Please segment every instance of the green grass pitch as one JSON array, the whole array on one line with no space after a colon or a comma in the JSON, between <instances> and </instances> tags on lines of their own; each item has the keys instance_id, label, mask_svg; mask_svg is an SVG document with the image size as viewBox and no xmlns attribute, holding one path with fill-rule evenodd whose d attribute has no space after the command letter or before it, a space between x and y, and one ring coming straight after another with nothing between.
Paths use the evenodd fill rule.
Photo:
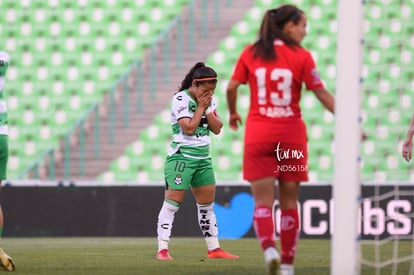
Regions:
<instances>
[{"instance_id":1,"label":"green grass pitch","mask_svg":"<svg viewBox=\"0 0 414 275\"><path fill-rule=\"evenodd\" d=\"M156 238L94 238L86 237L84 238L2 238L2 245L5 251L12 256L16 265L16 274L45 275L83 275L95 275L152 274L236 274L266 274L263 255L256 239L246 238L235 240L221 240L221 246L230 252L239 255L240 259L207 259L206 247L203 238L172 238L170 245L170 254L175 258L171 261L159 261L155 259L156 247ZM296 262L296 275L321 275L330 273L330 240L308 240L302 239L299 243ZM409 274L409 263L399 265L398 274ZM364 267L361 274L375 274L374 270ZM406 253L410 252L411 242L405 242L406 249ZM381 270L381 274L391 274L391 269ZM363 252L371 255L371 250Z\"/></svg>"}]
</instances>

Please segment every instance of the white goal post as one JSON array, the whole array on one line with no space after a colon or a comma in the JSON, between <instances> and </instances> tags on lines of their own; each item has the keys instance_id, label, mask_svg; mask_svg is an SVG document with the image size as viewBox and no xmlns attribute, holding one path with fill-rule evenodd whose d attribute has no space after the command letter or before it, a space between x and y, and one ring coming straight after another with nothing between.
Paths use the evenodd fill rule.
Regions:
<instances>
[{"instance_id":1,"label":"white goal post","mask_svg":"<svg viewBox=\"0 0 414 275\"><path fill-rule=\"evenodd\" d=\"M334 211L334 225L331 249L332 256L331 261L331 275L355 275L360 274L360 255L359 238L357 230L359 201L360 197L360 144L361 132L360 123L362 80L362 46L363 24L363 0L343 0L338 2L338 28L336 62L335 122L334 173L333 189Z\"/></svg>"}]
</instances>

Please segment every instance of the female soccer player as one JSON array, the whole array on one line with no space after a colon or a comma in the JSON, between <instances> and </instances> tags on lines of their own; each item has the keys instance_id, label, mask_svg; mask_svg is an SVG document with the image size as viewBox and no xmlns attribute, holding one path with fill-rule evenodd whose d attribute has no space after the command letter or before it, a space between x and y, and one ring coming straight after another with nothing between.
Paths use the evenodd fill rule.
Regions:
<instances>
[{"instance_id":1,"label":"female soccer player","mask_svg":"<svg viewBox=\"0 0 414 275\"><path fill-rule=\"evenodd\" d=\"M410 161L412 157L413 143L412 138L413 140L414 130L414 114L413 114L411 119L409 125L404 142L403 141L402 154L403 158L408 162Z\"/></svg>"},{"instance_id":2,"label":"female soccer player","mask_svg":"<svg viewBox=\"0 0 414 275\"><path fill-rule=\"evenodd\" d=\"M157 226L158 240L158 247L157 260L172 260L167 249L175 214L183 201L186 192L190 187L197 203L199 225L206 242L208 250L208 258L237 258L239 257L228 253L219 246L218 232L214 210L215 186L215 178L209 153L210 139L210 132L216 135L220 133L223 124L216 112L216 103L213 96L217 81L217 75L215 71L201 62L197 62L186 75L172 101L171 112L171 122L173 134L173 139L166 159L164 171L166 183L165 200L159 213Z\"/></svg>"},{"instance_id":3,"label":"female soccer player","mask_svg":"<svg viewBox=\"0 0 414 275\"><path fill-rule=\"evenodd\" d=\"M7 116L7 110L6 101L3 96L3 94L5 83L5 78L9 63L10 59L8 54L4 51L0 51L0 189L2 181L6 179L6 173L8 157L8 129L7 125L8 121ZM4 252L2 248L0 248L0 269L11 271L15 271L15 266L11 257ZM3 211L0 205L0 238L3 230Z\"/></svg>"},{"instance_id":4,"label":"female soccer player","mask_svg":"<svg viewBox=\"0 0 414 275\"><path fill-rule=\"evenodd\" d=\"M307 152L307 135L299 104L302 84L305 83L307 89L312 91L329 112L334 112L334 98L325 88L321 80L310 52L302 47L301 43L306 34L307 19L303 11L292 5L283 5L277 8L266 11L263 17L257 40L243 50L236 64L227 88L227 100L229 111L229 122L232 129L237 130L242 121L236 107L238 85L249 83L250 92L250 107L245 126L243 172L244 178L250 182L255 204L253 221L256 235L264 252L264 257L269 269L269 274L290 274L295 274L293 265L299 234L299 221L297 207L300 182L308 180ZM272 214L276 190L275 184L278 180L278 198L281 211L280 229L281 259L275 245L275 228Z\"/></svg>"}]
</instances>

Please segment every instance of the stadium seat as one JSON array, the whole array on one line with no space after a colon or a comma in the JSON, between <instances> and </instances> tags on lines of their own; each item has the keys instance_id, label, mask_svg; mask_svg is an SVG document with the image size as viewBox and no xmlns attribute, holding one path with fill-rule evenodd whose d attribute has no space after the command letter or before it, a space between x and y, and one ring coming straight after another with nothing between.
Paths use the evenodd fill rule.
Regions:
<instances>
[{"instance_id":1,"label":"stadium seat","mask_svg":"<svg viewBox=\"0 0 414 275\"><path fill-rule=\"evenodd\" d=\"M215 158L213 162L213 166L215 171L218 175L220 175L219 179L222 180L232 180L236 181L239 180L238 173L241 169L241 163L239 162L234 162L231 156L232 155L220 154Z\"/></svg>"},{"instance_id":2,"label":"stadium seat","mask_svg":"<svg viewBox=\"0 0 414 275\"><path fill-rule=\"evenodd\" d=\"M242 38L244 37L248 37L250 42L254 39L255 36L257 31L257 27L255 25L251 25L245 20L241 20L232 27L230 31L230 35L234 36L238 36Z\"/></svg>"},{"instance_id":3,"label":"stadium seat","mask_svg":"<svg viewBox=\"0 0 414 275\"><path fill-rule=\"evenodd\" d=\"M363 158L363 160L361 166L360 174L362 182L366 182L373 181L374 179L374 175L376 171L377 166L376 162L373 161L368 158Z\"/></svg>"},{"instance_id":4,"label":"stadium seat","mask_svg":"<svg viewBox=\"0 0 414 275\"><path fill-rule=\"evenodd\" d=\"M256 0L255 2L255 6L260 8L265 9L272 8L274 5L274 1L272 0Z\"/></svg>"},{"instance_id":5,"label":"stadium seat","mask_svg":"<svg viewBox=\"0 0 414 275\"><path fill-rule=\"evenodd\" d=\"M119 171L116 173L121 173L128 170L132 169L132 161L128 156L124 155L121 155L116 161L111 170L114 171Z\"/></svg>"},{"instance_id":6,"label":"stadium seat","mask_svg":"<svg viewBox=\"0 0 414 275\"><path fill-rule=\"evenodd\" d=\"M227 53L226 56L226 69L231 68L246 45L246 43L237 37L235 36L228 36L219 44L218 48L219 52L221 49L222 51ZM232 72L228 71L228 74Z\"/></svg>"}]
</instances>

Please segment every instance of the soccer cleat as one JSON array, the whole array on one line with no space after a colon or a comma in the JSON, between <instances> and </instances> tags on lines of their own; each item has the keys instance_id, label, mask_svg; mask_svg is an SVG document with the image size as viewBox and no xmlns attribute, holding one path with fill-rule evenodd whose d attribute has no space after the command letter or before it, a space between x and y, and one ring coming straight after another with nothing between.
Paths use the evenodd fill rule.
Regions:
<instances>
[{"instance_id":1,"label":"soccer cleat","mask_svg":"<svg viewBox=\"0 0 414 275\"><path fill-rule=\"evenodd\" d=\"M159 260L170 260L174 259L169 255L169 253L167 249L164 249L160 250L157 254L156 258Z\"/></svg>"},{"instance_id":2,"label":"soccer cleat","mask_svg":"<svg viewBox=\"0 0 414 275\"><path fill-rule=\"evenodd\" d=\"M13 271L15 270L15 266L11 257L4 252L2 248L0 248L0 269L7 271Z\"/></svg>"},{"instance_id":3,"label":"soccer cleat","mask_svg":"<svg viewBox=\"0 0 414 275\"><path fill-rule=\"evenodd\" d=\"M268 274L271 275L281 275L280 270L280 257L278 252L275 247L270 247L266 249L264 253L265 260L268 270Z\"/></svg>"},{"instance_id":4,"label":"soccer cleat","mask_svg":"<svg viewBox=\"0 0 414 275\"><path fill-rule=\"evenodd\" d=\"M229 253L225 251L221 248L216 248L216 249L209 251L208 252L208 258L215 258L234 259L238 258L240 257Z\"/></svg>"},{"instance_id":5,"label":"soccer cleat","mask_svg":"<svg viewBox=\"0 0 414 275\"><path fill-rule=\"evenodd\" d=\"M281 264L281 275L294 275L294 266L290 264Z\"/></svg>"}]
</instances>

